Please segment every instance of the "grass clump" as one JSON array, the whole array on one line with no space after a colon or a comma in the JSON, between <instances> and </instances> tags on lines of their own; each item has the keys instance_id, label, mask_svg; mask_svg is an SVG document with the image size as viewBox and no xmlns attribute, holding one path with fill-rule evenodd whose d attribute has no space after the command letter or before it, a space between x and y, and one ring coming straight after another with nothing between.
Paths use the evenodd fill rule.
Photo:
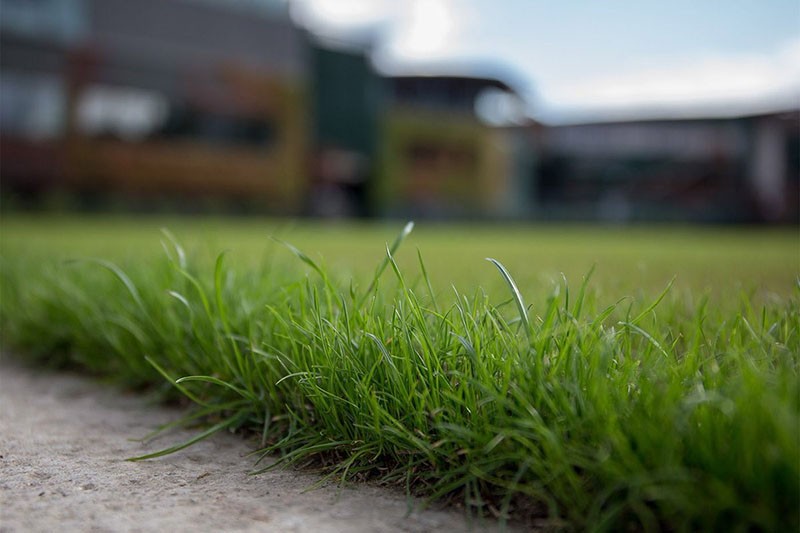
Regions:
<instances>
[{"instance_id":1,"label":"grass clump","mask_svg":"<svg viewBox=\"0 0 800 533\"><path fill-rule=\"evenodd\" d=\"M433 498L461 498L471 509L505 518L544 519L551 525L580 529L797 530L800 495L799 288L784 298L773 298L756 307L744 292L738 305L717 310L708 298L686 300L668 289L653 301L600 301L587 275L575 292L564 279L545 297L526 307L520 287L500 261L491 258L508 290L503 300L477 289L465 295L456 288L444 290L431 281L421 255L417 272L399 268L394 257L410 225L387 250L373 277L340 281L327 268L296 248L287 246L298 261L269 260L257 268L237 269L224 253L211 263L192 259L169 233L165 235L165 255L120 266L101 260L44 263L20 253L2 257L2 343L35 361L77 366L132 387L163 386L166 394L184 396L196 406L193 415L210 423L194 441L226 428L257 433L265 454L277 454L289 464L318 464L340 479L378 479Z\"/></svg>"}]
</instances>

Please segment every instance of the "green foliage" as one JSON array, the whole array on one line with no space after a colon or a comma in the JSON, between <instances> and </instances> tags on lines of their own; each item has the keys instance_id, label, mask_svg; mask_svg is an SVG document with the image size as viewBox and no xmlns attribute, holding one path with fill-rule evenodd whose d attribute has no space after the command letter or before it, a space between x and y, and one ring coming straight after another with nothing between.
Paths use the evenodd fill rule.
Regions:
<instances>
[{"instance_id":1,"label":"green foliage","mask_svg":"<svg viewBox=\"0 0 800 533\"><path fill-rule=\"evenodd\" d=\"M379 479L434 498L461 496L469 507L502 517L539 518L578 529L797 530L800 495L800 289L760 299L741 291L738 299L721 307L710 298L667 288L653 299L607 301L586 276L573 300L566 278L529 307L522 301L527 287L497 260L492 261L500 273L485 270L486 280L498 281L503 292L465 294L432 280L419 253L416 269L397 264L398 249L411 228L407 226L370 276L341 281L326 266L293 246L245 269L224 253L212 260L188 253L166 232L163 257L147 255L122 266L103 260L45 261L31 252L2 253L0 325L4 347L40 363L76 366L133 387L162 387L165 393L188 397L209 426L197 438L162 451L168 454L222 429L241 429L260 435L264 450L290 464L319 464L339 479Z\"/></svg>"}]
</instances>

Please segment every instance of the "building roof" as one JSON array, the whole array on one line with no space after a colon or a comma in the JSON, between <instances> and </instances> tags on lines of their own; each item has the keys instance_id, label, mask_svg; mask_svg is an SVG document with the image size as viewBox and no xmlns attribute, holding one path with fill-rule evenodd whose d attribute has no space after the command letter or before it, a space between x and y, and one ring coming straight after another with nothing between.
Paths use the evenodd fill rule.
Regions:
<instances>
[{"instance_id":1,"label":"building roof","mask_svg":"<svg viewBox=\"0 0 800 533\"><path fill-rule=\"evenodd\" d=\"M494 89L513 95L517 94L511 86L497 78L450 75L404 75L386 77L389 88L390 98L396 103L408 105L414 105L474 113L477 98L488 90Z\"/></svg>"}]
</instances>

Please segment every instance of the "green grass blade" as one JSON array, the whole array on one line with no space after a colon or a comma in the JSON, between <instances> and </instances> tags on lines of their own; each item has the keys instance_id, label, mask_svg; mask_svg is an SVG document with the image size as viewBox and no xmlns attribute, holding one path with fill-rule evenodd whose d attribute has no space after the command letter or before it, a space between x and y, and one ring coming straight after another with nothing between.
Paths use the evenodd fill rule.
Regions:
<instances>
[{"instance_id":1,"label":"green grass blade","mask_svg":"<svg viewBox=\"0 0 800 533\"><path fill-rule=\"evenodd\" d=\"M636 324L642 319L655 309L661 302L670 290L674 283L676 278L673 277L662 292L659 295L654 302L632 320L629 322L632 324Z\"/></svg>"},{"instance_id":2,"label":"green grass blade","mask_svg":"<svg viewBox=\"0 0 800 533\"><path fill-rule=\"evenodd\" d=\"M518 287L510 274L504 266L498 261L492 258L486 258L486 260L492 262L499 271L512 293L513 298L516 304L526 335L530 338L531 336L531 330L527 310Z\"/></svg>"},{"instance_id":3,"label":"green grass blade","mask_svg":"<svg viewBox=\"0 0 800 533\"><path fill-rule=\"evenodd\" d=\"M161 232L167 239L171 245L176 254L177 258L177 264L180 269L187 269L187 262L186 255L184 250L175 237L167 228L161 228ZM166 244L161 241L166 253L167 251Z\"/></svg>"},{"instance_id":4,"label":"green grass blade","mask_svg":"<svg viewBox=\"0 0 800 533\"><path fill-rule=\"evenodd\" d=\"M412 231L414 227L414 221L409 221L388 248L388 254L383 259L379 265L369 285L359 301L359 308L375 287L380 277L390 262L391 258L396 252L402 243Z\"/></svg>"},{"instance_id":5,"label":"green grass blade","mask_svg":"<svg viewBox=\"0 0 800 533\"><path fill-rule=\"evenodd\" d=\"M184 387L174 379L150 356L145 356L145 360L165 379L185 396L195 403L208 408L208 403L202 400Z\"/></svg>"},{"instance_id":6,"label":"green grass blade","mask_svg":"<svg viewBox=\"0 0 800 533\"><path fill-rule=\"evenodd\" d=\"M126 459L127 461L136 462L160 457L171 454L186 448L211 436L219 431L236 425L242 422L246 417L246 412L240 412L210 427L202 432L179 444L151 453Z\"/></svg>"},{"instance_id":7,"label":"green grass blade","mask_svg":"<svg viewBox=\"0 0 800 533\"><path fill-rule=\"evenodd\" d=\"M67 261L67 264L79 263L84 262L98 265L104 268L113 274L124 285L134 301L142 310L146 310L144 303L138 290L132 280L125 273L121 268L112 262L107 260L96 258L89 258L87 259L76 259Z\"/></svg>"},{"instance_id":8,"label":"green grass blade","mask_svg":"<svg viewBox=\"0 0 800 533\"><path fill-rule=\"evenodd\" d=\"M215 384L224 387L253 402L258 402L258 399L251 393L243 389L241 389L230 383L211 376L194 375L192 376L187 376L180 378L175 381L176 384L180 384L188 382L205 382Z\"/></svg>"},{"instance_id":9,"label":"green grass blade","mask_svg":"<svg viewBox=\"0 0 800 533\"><path fill-rule=\"evenodd\" d=\"M417 247L417 253L418 261L422 275L426 285L427 290L434 308L438 312L439 308L434 290L424 262L420 251Z\"/></svg>"},{"instance_id":10,"label":"green grass blade","mask_svg":"<svg viewBox=\"0 0 800 533\"><path fill-rule=\"evenodd\" d=\"M299 259L318 273L323 280L327 280L327 273L314 261L306 254L296 247L289 243L279 239L276 237L272 237L273 240L284 246L294 254Z\"/></svg>"}]
</instances>

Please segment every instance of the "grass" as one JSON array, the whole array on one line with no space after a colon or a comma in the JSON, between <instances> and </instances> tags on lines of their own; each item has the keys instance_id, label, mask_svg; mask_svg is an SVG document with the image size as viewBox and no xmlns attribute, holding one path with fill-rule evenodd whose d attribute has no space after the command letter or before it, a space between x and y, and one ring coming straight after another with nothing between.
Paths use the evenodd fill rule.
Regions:
<instances>
[{"instance_id":1,"label":"grass","mask_svg":"<svg viewBox=\"0 0 800 533\"><path fill-rule=\"evenodd\" d=\"M439 226L419 229L386 245L398 228L362 225L327 228L260 221L167 221L179 239L166 232L160 251L155 228L165 221L60 220L53 235L54 221L16 218L3 220L0 324L4 348L41 364L77 366L130 387L160 387L166 396L187 398L207 427L197 438L228 428L258 434L264 453L279 454L287 464L315 464L343 480L376 479L434 498L458 498L479 512L524 520L541 519L557 529L798 530L800 493L800 299L796 236L791 232L672 229L473 227ZM231 250L218 256L199 244L201 236L216 242L209 246ZM270 233L292 245L268 240Z\"/></svg>"}]
</instances>

